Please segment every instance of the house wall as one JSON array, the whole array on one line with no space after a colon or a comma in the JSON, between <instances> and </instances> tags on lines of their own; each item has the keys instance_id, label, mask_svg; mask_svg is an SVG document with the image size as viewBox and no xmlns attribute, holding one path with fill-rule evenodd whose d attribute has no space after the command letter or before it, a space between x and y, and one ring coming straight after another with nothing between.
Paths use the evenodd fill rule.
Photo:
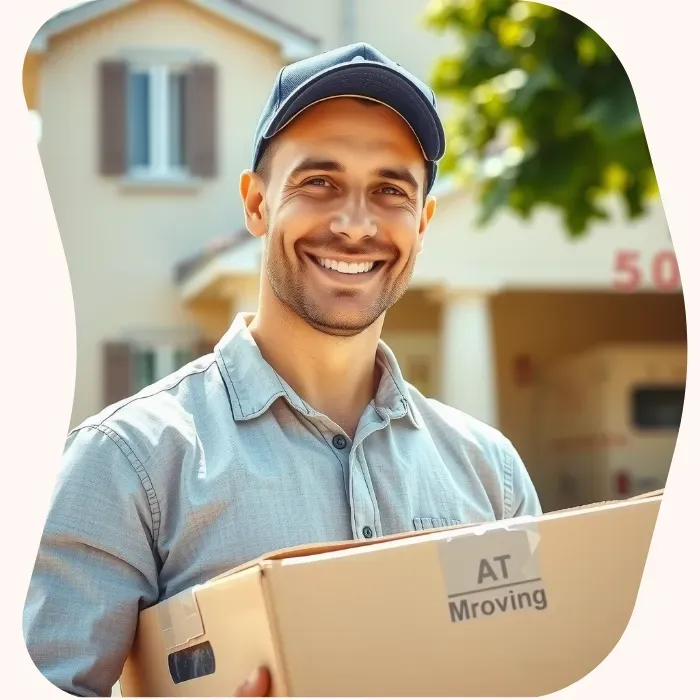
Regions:
<instances>
[{"instance_id":1,"label":"house wall","mask_svg":"<svg viewBox=\"0 0 700 700\"><path fill-rule=\"evenodd\" d=\"M533 289L608 290L617 279L625 281L629 276L615 271L620 250L635 252L641 276L639 289L654 290L652 271L655 257L659 254L673 254L673 247L661 201L657 199L652 202L648 215L634 221L627 220L616 200L609 200L610 220L596 224L584 235L575 239L568 235L557 212L547 209L538 209L529 220L523 220L509 212L499 213L488 226L480 227L476 224L479 209L470 192L462 190L438 198L436 212L426 235L424 248L417 261L414 277L415 283L426 286L441 284L455 288L470 288L496 291L504 288Z\"/></svg>"},{"instance_id":2,"label":"house wall","mask_svg":"<svg viewBox=\"0 0 700 700\"><path fill-rule=\"evenodd\" d=\"M39 150L69 269L76 313L77 335L77 377L72 425L102 407L101 341L126 332L162 328L183 329L191 322L180 303L173 276L175 264L199 252L208 240L238 230L243 219L237 190L240 171L248 167L254 128L273 81L283 62L273 45L176 0L152 0L128 8L61 37L51 45L44 62L39 91L43 122L43 138ZM195 50L219 65L219 177L195 190L155 190L122 187L118 181L102 178L98 172L98 63L128 48L158 47Z\"/></svg>"},{"instance_id":3,"label":"house wall","mask_svg":"<svg viewBox=\"0 0 700 700\"><path fill-rule=\"evenodd\" d=\"M341 34L342 0L295 0L291 2L284 0L256 0L255 6L263 11L305 31L319 38L322 51L341 45Z\"/></svg>"}]
</instances>

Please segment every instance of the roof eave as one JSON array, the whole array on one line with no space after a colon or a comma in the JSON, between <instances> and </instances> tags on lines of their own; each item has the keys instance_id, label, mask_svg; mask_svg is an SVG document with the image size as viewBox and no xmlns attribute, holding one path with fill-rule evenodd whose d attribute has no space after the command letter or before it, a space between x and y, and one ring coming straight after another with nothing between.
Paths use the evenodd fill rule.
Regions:
<instances>
[{"instance_id":1,"label":"roof eave","mask_svg":"<svg viewBox=\"0 0 700 700\"><path fill-rule=\"evenodd\" d=\"M187 0L191 3L225 20L242 27L272 42L277 45L284 60L290 63L312 55L318 51L319 42L276 24L273 19L256 14L244 6L222 0ZM133 4L139 0L94 0L60 13L49 20L41 27L30 43L28 53L45 53L51 38L114 11Z\"/></svg>"}]
</instances>

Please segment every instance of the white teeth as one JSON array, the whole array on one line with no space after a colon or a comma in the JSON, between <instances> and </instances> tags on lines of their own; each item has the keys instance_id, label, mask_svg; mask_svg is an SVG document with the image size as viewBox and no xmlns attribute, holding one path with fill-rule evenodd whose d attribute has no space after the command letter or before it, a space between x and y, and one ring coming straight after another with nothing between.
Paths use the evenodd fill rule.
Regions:
<instances>
[{"instance_id":1,"label":"white teeth","mask_svg":"<svg viewBox=\"0 0 700 700\"><path fill-rule=\"evenodd\" d=\"M356 274L368 272L374 267L375 263L370 261L357 263L358 262L349 263L342 261L338 261L330 259L325 259L317 258L318 263L325 268L335 270L345 274Z\"/></svg>"}]
</instances>

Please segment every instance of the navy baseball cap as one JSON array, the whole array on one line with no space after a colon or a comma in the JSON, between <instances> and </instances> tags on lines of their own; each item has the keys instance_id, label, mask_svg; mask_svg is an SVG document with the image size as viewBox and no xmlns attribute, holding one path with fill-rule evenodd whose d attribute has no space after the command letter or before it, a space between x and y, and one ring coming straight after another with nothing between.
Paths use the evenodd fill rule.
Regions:
<instances>
[{"instance_id":1,"label":"navy baseball cap","mask_svg":"<svg viewBox=\"0 0 700 700\"><path fill-rule=\"evenodd\" d=\"M356 43L296 62L283 68L279 73L274 87L260 118L255 135L253 161L253 170L257 167L267 141L278 133L304 110L316 103L330 98L346 96L364 97L384 104L402 116L414 132L428 165L428 191L433 187L437 171L437 163L445 152L445 139L443 127L437 111L434 93L428 86L367 43Z\"/></svg>"}]
</instances>

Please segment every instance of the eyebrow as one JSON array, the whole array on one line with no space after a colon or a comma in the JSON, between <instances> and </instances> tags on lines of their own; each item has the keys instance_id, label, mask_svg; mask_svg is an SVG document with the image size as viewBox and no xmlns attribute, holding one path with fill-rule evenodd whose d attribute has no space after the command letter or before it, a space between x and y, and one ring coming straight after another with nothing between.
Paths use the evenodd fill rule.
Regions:
<instances>
[{"instance_id":1,"label":"eyebrow","mask_svg":"<svg viewBox=\"0 0 700 700\"><path fill-rule=\"evenodd\" d=\"M399 167L401 168L383 168L376 171L376 175L381 178L402 182L408 185L415 190L419 190L419 185L416 179L407 168Z\"/></svg>"},{"instance_id":2,"label":"eyebrow","mask_svg":"<svg viewBox=\"0 0 700 700\"><path fill-rule=\"evenodd\" d=\"M294 178L307 172L315 171L336 172L344 172L345 168L337 161L328 159L320 159L309 157L304 159L301 163L292 170L290 174L290 178Z\"/></svg>"},{"instance_id":3,"label":"eyebrow","mask_svg":"<svg viewBox=\"0 0 700 700\"><path fill-rule=\"evenodd\" d=\"M338 161L330 159L322 159L307 157L290 172L290 178L295 178L308 172L316 172L320 171L341 173L346 171L345 167ZM375 175L380 178L403 182L415 190L419 190L419 185L416 179L408 169L403 167L396 168L381 168L375 171Z\"/></svg>"}]
</instances>

